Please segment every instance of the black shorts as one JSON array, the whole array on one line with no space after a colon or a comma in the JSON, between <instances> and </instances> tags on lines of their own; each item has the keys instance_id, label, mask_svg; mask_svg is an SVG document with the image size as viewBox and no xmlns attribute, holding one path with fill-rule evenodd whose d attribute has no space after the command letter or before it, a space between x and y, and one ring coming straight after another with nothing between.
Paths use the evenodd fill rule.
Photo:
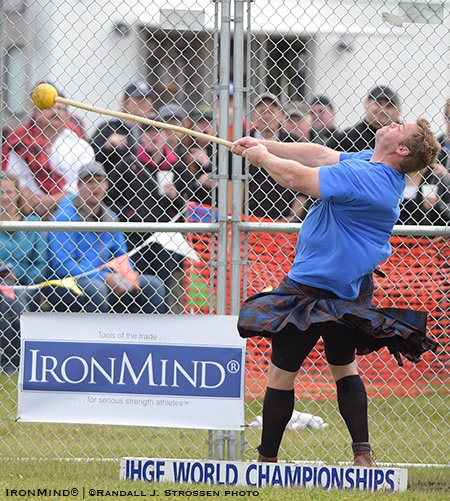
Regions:
<instances>
[{"instance_id":1,"label":"black shorts","mask_svg":"<svg viewBox=\"0 0 450 501\"><path fill-rule=\"evenodd\" d=\"M355 360L356 346L356 339L357 334L355 330L335 322L324 322L322 323L312 324L308 330L302 331L290 324L283 330L272 335L272 353L271 360L274 365L281 369L291 372L297 372L300 368L302 364L316 344L321 336L323 338L326 359L330 364L338 366L348 365Z\"/></svg>"}]
</instances>

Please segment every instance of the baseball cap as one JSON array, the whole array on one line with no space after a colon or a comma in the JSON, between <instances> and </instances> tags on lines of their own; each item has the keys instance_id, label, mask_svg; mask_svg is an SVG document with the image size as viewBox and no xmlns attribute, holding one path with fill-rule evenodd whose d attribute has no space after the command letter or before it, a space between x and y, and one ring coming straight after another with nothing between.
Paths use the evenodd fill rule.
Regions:
<instances>
[{"instance_id":1,"label":"baseball cap","mask_svg":"<svg viewBox=\"0 0 450 501\"><path fill-rule=\"evenodd\" d=\"M106 177L106 172L104 168L100 163L93 161L82 166L79 171L78 176L78 180L82 180L88 177L92 177L97 175L99 176Z\"/></svg>"},{"instance_id":2,"label":"baseball cap","mask_svg":"<svg viewBox=\"0 0 450 501\"><path fill-rule=\"evenodd\" d=\"M287 117L294 117L296 116L301 118L305 118L308 113L309 109L308 105L305 102L301 101L295 101L288 103L285 107L285 113Z\"/></svg>"},{"instance_id":3,"label":"baseball cap","mask_svg":"<svg viewBox=\"0 0 450 501\"><path fill-rule=\"evenodd\" d=\"M315 95L310 98L309 103L311 107L317 104L319 104L323 106L326 106L331 108L331 110L334 110L334 106L331 100L328 96L324 95Z\"/></svg>"},{"instance_id":4,"label":"baseball cap","mask_svg":"<svg viewBox=\"0 0 450 501\"><path fill-rule=\"evenodd\" d=\"M205 105L201 105L193 109L189 114L189 118L194 122L195 122L202 119L209 121L213 120L213 112L211 108L209 106Z\"/></svg>"},{"instance_id":5,"label":"baseball cap","mask_svg":"<svg viewBox=\"0 0 450 501\"><path fill-rule=\"evenodd\" d=\"M135 97L140 98L153 97L152 90L148 83L144 81L138 82L132 82L127 85L124 90L125 95L129 97Z\"/></svg>"},{"instance_id":6,"label":"baseball cap","mask_svg":"<svg viewBox=\"0 0 450 501\"><path fill-rule=\"evenodd\" d=\"M158 116L162 121L166 121L171 119L175 119L180 121L185 118L186 114L182 107L177 104L173 103L174 104L169 104L158 109Z\"/></svg>"},{"instance_id":7,"label":"baseball cap","mask_svg":"<svg viewBox=\"0 0 450 501\"><path fill-rule=\"evenodd\" d=\"M254 102L254 108L262 102L269 101L270 104L274 104L279 108L281 109L281 104L278 98L275 94L268 92L266 92L258 96Z\"/></svg>"},{"instance_id":8,"label":"baseball cap","mask_svg":"<svg viewBox=\"0 0 450 501\"><path fill-rule=\"evenodd\" d=\"M399 99L397 93L393 89L386 85L378 86L371 89L368 94L368 98L374 100L374 101L385 100L396 106L400 105L399 104Z\"/></svg>"}]
</instances>

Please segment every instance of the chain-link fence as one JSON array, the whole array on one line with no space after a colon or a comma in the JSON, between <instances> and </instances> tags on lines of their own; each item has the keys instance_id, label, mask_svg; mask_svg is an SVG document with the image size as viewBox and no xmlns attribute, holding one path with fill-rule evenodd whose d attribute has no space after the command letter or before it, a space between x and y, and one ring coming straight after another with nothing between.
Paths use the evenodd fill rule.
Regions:
<instances>
[{"instance_id":1,"label":"chain-link fence","mask_svg":"<svg viewBox=\"0 0 450 501\"><path fill-rule=\"evenodd\" d=\"M0 245L2 366L1 453L2 457L107 457L132 456L241 458L252 459L259 440L261 410L271 346L266 340L248 340L246 370L246 429L242 433L125 427L54 425L15 422L21 313L26 312L125 312L153 314L236 314L244 297L280 282L294 257L297 231L313 200L280 187L273 179L213 142L130 120L106 117L59 103L47 110L38 110L29 99L34 86L44 81L54 86L61 97L215 135L231 141L245 134L282 142L310 141L349 152L373 147L376 132L382 125L426 116L443 146L436 164L408 179L390 259L380 267L386 276L376 278L375 302L383 306L408 306L429 311L429 331L441 344L436 354L427 353L422 362L401 367L385 350L360 359L360 368L369 393L372 441L381 462L447 464L449 455L449 394L448 307L450 192L450 63L449 4L445 1L327 1L315 2L167 1L110 1L6 0L1 11L3 168L1 238ZM302 368L297 387L296 418L283 442L280 456L297 460L348 461L348 437L336 405L334 391L320 344Z\"/></svg>"}]
</instances>

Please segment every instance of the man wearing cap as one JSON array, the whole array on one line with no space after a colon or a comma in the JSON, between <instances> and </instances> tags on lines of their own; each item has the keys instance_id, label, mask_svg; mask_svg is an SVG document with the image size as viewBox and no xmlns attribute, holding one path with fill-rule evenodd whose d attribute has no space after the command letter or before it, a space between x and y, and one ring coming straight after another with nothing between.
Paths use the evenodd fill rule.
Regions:
<instances>
[{"instance_id":1,"label":"man wearing cap","mask_svg":"<svg viewBox=\"0 0 450 501\"><path fill-rule=\"evenodd\" d=\"M128 153L136 153L139 141L140 130L137 124L133 121L123 120L118 118L114 118L101 124L92 136L92 143L96 156L96 160L103 164L108 160L113 163L118 160L115 156L123 157ZM120 111L129 114L141 117L154 118L153 106L154 96L151 88L145 81L140 82L131 82L124 89L123 94L120 100L121 106Z\"/></svg>"},{"instance_id":2,"label":"man wearing cap","mask_svg":"<svg viewBox=\"0 0 450 501\"><path fill-rule=\"evenodd\" d=\"M127 85L124 90L122 100L122 112L143 117L151 116L154 112L153 107L154 95L152 90L148 83L144 81L132 82Z\"/></svg>"},{"instance_id":3,"label":"man wearing cap","mask_svg":"<svg viewBox=\"0 0 450 501\"><path fill-rule=\"evenodd\" d=\"M376 86L370 90L364 102L365 112L363 119L354 126L343 131L337 132L327 141L326 145L333 149L350 152L361 151L368 148L374 148L376 132L384 126L393 123L398 123L401 121L399 97L393 89L386 85Z\"/></svg>"},{"instance_id":4,"label":"man wearing cap","mask_svg":"<svg viewBox=\"0 0 450 501\"><path fill-rule=\"evenodd\" d=\"M175 180L175 186L184 199L202 204L212 205L212 195L215 183L211 175L212 171L212 160L213 150L212 143L203 137L194 137L189 135L185 135L182 140L183 149L181 157L182 161L185 167L182 171L176 171ZM213 135L213 110L206 105L200 105L189 112L186 122L186 126L190 129L194 131L209 135Z\"/></svg>"},{"instance_id":5,"label":"man wearing cap","mask_svg":"<svg viewBox=\"0 0 450 501\"><path fill-rule=\"evenodd\" d=\"M269 218L273 220L296 221L303 216L303 204L305 200L301 194L298 195L275 182L266 172L250 164L249 169L250 178L248 184L249 214L258 217ZM290 134L283 128L284 114L279 98L270 92L266 92L257 97L254 103L254 110L252 116L251 136L260 139L279 142L299 142L300 138Z\"/></svg>"},{"instance_id":6,"label":"man wearing cap","mask_svg":"<svg viewBox=\"0 0 450 501\"><path fill-rule=\"evenodd\" d=\"M134 271L131 261L127 256L127 248L124 234L120 232L70 231L70 232L49 232L49 264L55 278L62 279L68 277L75 278L78 286L84 294L77 294L68 289L58 288L49 295L49 302L58 309L67 308L73 311L98 312L106 312L111 311L141 313L167 313L167 307L165 302L167 291L161 280L153 276L141 275ZM56 211L54 220L58 222L97 222L110 223L116 221L116 215L103 203L108 187L106 173L102 165L95 161L84 166L79 172L78 193L63 200ZM116 259L126 256L123 262L118 263Z\"/></svg>"},{"instance_id":7,"label":"man wearing cap","mask_svg":"<svg viewBox=\"0 0 450 501\"><path fill-rule=\"evenodd\" d=\"M318 95L312 97L309 101L310 108L311 136L311 140L312 142L324 145L331 136L336 133L335 114L335 108L331 100L325 95Z\"/></svg>"},{"instance_id":8,"label":"man wearing cap","mask_svg":"<svg viewBox=\"0 0 450 501\"><path fill-rule=\"evenodd\" d=\"M292 136L294 137L296 141L310 141L311 131L311 126L307 103L303 101L292 101L286 105L284 109L285 117L283 124L283 128Z\"/></svg>"},{"instance_id":9,"label":"man wearing cap","mask_svg":"<svg viewBox=\"0 0 450 501\"><path fill-rule=\"evenodd\" d=\"M170 103L159 108L156 120L178 127L182 127L184 119L186 118L186 112L181 106L176 103ZM174 153L177 157L181 157L181 145L184 134L175 130L161 129L161 134L165 141L167 149ZM168 155L169 151L166 152Z\"/></svg>"}]
</instances>

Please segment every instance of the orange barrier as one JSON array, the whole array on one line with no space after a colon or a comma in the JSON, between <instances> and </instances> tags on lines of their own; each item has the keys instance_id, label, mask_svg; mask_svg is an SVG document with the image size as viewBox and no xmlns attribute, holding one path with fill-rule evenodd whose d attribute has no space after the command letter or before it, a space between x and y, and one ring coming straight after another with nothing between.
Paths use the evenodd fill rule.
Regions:
<instances>
[{"instance_id":1,"label":"orange barrier","mask_svg":"<svg viewBox=\"0 0 450 501\"><path fill-rule=\"evenodd\" d=\"M429 334L440 342L437 354L427 352L420 363L414 365L406 360L401 368L386 348L357 360L370 395L394 396L414 396L432 389L449 393L450 384L450 350L449 346L450 302L450 244L443 238L392 237L391 242L393 250L392 255L381 267L387 278L374 277L375 283L374 304L381 307L408 307L427 311L429 315ZM297 234L267 233L249 233L241 248L241 259L246 265L245 284L243 276L241 290L245 292L245 297L260 291L269 285L276 287L289 269L294 256ZM199 262L190 264L188 290L189 312L195 314L208 314L215 305L216 277L212 277L210 272L217 246L210 234L189 234L189 240L201 258ZM324 359L322 346L320 342L305 362L301 370L299 383L302 396L316 399L334 397L335 391ZM246 377L246 389L248 398L262 398L267 379L267 369L270 358L270 342L264 338L247 340ZM211 213L208 207L191 205L190 221L210 222ZM229 312L230 290L227 295L227 307ZM262 221L253 217L250 221ZM230 284L229 275L226 283Z\"/></svg>"}]
</instances>

